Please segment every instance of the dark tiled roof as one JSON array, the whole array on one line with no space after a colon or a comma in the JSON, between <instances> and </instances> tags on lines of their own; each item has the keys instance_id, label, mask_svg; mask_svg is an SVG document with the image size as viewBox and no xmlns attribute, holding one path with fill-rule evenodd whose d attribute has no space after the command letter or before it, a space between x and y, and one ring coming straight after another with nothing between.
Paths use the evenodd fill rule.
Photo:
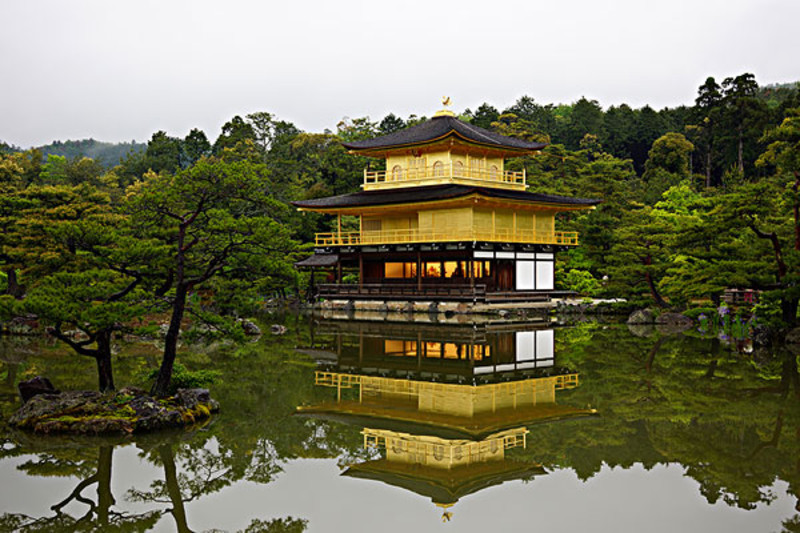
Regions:
<instances>
[{"instance_id":1,"label":"dark tiled roof","mask_svg":"<svg viewBox=\"0 0 800 533\"><path fill-rule=\"evenodd\" d=\"M347 143L342 143L344 147L353 150L365 150L419 144L441 138L453 132L466 139L481 144L519 150L539 150L547 145L543 143L532 143L513 137L505 136L461 121L451 116L439 116L425 122L387 135L366 140Z\"/></svg>"},{"instance_id":2,"label":"dark tiled roof","mask_svg":"<svg viewBox=\"0 0 800 533\"><path fill-rule=\"evenodd\" d=\"M361 191L354 193L331 197L291 202L294 206L302 208L345 208L396 204L414 202L426 202L458 198L472 194L477 194L491 198L515 200L543 203L592 206L599 204L603 200L570 197L556 195L533 193L522 191L463 185L447 185L439 185L383 190Z\"/></svg>"},{"instance_id":3,"label":"dark tiled roof","mask_svg":"<svg viewBox=\"0 0 800 533\"><path fill-rule=\"evenodd\" d=\"M295 267L326 267L335 265L338 261L338 255L334 254L323 255L319 254L315 254L295 263Z\"/></svg>"}]
</instances>

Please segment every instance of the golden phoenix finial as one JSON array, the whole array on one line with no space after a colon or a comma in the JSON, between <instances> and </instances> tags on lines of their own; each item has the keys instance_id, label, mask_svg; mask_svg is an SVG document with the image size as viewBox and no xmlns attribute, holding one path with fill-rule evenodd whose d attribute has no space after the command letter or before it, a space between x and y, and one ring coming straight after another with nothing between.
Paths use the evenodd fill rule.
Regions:
<instances>
[{"instance_id":1,"label":"golden phoenix finial","mask_svg":"<svg viewBox=\"0 0 800 533\"><path fill-rule=\"evenodd\" d=\"M446 107L450 106L451 104L451 98L448 96L443 96L442 99L442 104Z\"/></svg>"}]
</instances>

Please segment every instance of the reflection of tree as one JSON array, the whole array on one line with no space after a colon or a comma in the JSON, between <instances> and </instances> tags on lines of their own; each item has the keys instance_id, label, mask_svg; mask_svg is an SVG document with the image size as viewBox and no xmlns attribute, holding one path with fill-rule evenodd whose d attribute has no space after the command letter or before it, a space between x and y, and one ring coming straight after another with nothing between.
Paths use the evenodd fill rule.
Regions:
<instances>
[{"instance_id":1,"label":"reflection of tree","mask_svg":"<svg viewBox=\"0 0 800 533\"><path fill-rule=\"evenodd\" d=\"M291 517L281 518L264 521L255 518L246 529L240 533L301 533L306 530L307 525L307 521L302 519L295 519Z\"/></svg>"},{"instance_id":2,"label":"reflection of tree","mask_svg":"<svg viewBox=\"0 0 800 533\"><path fill-rule=\"evenodd\" d=\"M160 464L164 472L164 479L152 482L148 491L130 489L126 495L131 501L164 504L171 504L169 511L175 520L177 532L191 532L187 522L185 504L195 500L206 494L216 492L229 485L238 477L235 472L228 464L225 456L214 452L204 445L205 441L200 442L198 447L188 446L182 447L182 472L179 473L176 463L176 455L173 443L169 441L161 444L150 452L150 460L155 464Z\"/></svg>"},{"instance_id":3,"label":"reflection of tree","mask_svg":"<svg viewBox=\"0 0 800 533\"><path fill-rule=\"evenodd\" d=\"M38 532L107 531L145 531L153 527L161 515L160 511L149 511L138 514L133 514L116 511L113 507L116 502L111 491L111 482L113 451L113 446L105 445L97 448L96 468L94 473L80 481L66 498L51 506L53 515L36 518L20 514L7 513L0 516L0 531L16 531L30 533ZM51 456L41 466L28 462L29 470L44 472L47 466L56 467L57 475L62 475L69 470L70 462L61 464ZM84 515L76 517L64 512L64 508L74 502L87 506ZM83 493L93 485L97 485L95 500ZM90 465L72 463L73 468L80 471L86 470Z\"/></svg>"},{"instance_id":4,"label":"reflection of tree","mask_svg":"<svg viewBox=\"0 0 800 533\"><path fill-rule=\"evenodd\" d=\"M614 328L593 328L588 339L585 329L575 342L562 339L559 356L581 371L581 387L559 395L559 401L597 407L603 417L599 420L566 422L531 429L526 454L533 453L544 466L574 468L582 479L593 476L603 465L627 467L639 462L648 468L656 464L681 463L686 469L686 475L698 481L700 491L710 503L720 501L746 509L775 500L771 488L778 477L790 483L789 492L796 496L800 487L800 412L797 407L798 379L797 358L790 354L775 354L773 359L754 364L748 356L722 350L719 341L680 336L640 338L625 334ZM798 521L795 517L784 525L789 530Z\"/></svg>"}]
</instances>

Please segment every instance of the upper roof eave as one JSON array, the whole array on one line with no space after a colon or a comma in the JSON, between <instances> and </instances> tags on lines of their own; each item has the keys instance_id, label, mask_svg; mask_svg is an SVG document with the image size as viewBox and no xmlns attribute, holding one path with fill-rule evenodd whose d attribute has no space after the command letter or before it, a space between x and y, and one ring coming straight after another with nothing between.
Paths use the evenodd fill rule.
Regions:
<instances>
[{"instance_id":1,"label":"upper roof eave","mask_svg":"<svg viewBox=\"0 0 800 533\"><path fill-rule=\"evenodd\" d=\"M452 116L438 116L417 125L385 135L360 141L345 142L341 144L349 150L358 153L365 153L426 144L443 139L450 135L455 135L467 142L504 150L519 152L533 152L545 147L547 143L532 143L518 138L505 136L461 121Z\"/></svg>"},{"instance_id":2,"label":"upper roof eave","mask_svg":"<svg viewBox=\"0 0 800 533\"><path fill-rule=\"evenodd\" d=\"M533 153L547 146L545 143L537 143L542 145L536 148L524 148L480 142L468 138L455 131L451 131L439 137L421 142L413 142L402 144L389 145L369 148L355 148L348 144L342 142L342 146L348 149L348 153L358 155L381 157L386 151L406 149L417 146L429 146L445 140L449 137L456 137L461 140L470 144L476 145L503 152L522 155Z\"/></svg>"}]
</instances>

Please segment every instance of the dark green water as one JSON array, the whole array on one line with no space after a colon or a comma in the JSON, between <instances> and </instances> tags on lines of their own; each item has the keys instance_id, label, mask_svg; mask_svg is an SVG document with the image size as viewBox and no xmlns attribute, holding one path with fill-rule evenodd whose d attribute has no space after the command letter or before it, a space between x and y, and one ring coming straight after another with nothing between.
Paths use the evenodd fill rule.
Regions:
<instances>
[{"instance_id":1,"label":"dark green water","mask_svg":"<svg viewBox=\"0 0 800 533\"><path fill-rule=\"evenodd\" d=\"M0 530L49 531L323 531L506 531L515 528L552 531L800 531L800 390L796 356L781 352L744 353L723 342L688 334L672 335L592 322L566 327L518 326L430 325L339 322L291 316L264 320L288 326L285 336L268 335L242 348L220 346L186 348L180 360L191 369L212 368L221 372L212 390L223 411L207 425L185 432L112 439L38 437L9 430L4 421L18 406L15 384L34 375L47 375L61 389L95 387L94 363L40 339L0 338ZM402 464L388 458L399 442L434 441L430 462L441 461L442 450L456 453L498 431L525 433L525 442L506 448L504 457L449 469L420 467L421 456ZM536 406L508 406L464 420L465 398L477 387L500 392L521 383L548 383L557 376L577 374L578 383L550 393L545 389ZM435 392L430 405L382 392L361 398L357 389L314 385L317 370L356 376L393 386L406 381ZM157 363L158 347L142 344L121 346L115 367L118 386L141 384L141 375ZM393 435L385 448L365 447L363 433ZM328 406L297 416L297 408ZM346 404L359 412L342 414Z\"/></svg>"}]
</instances>

